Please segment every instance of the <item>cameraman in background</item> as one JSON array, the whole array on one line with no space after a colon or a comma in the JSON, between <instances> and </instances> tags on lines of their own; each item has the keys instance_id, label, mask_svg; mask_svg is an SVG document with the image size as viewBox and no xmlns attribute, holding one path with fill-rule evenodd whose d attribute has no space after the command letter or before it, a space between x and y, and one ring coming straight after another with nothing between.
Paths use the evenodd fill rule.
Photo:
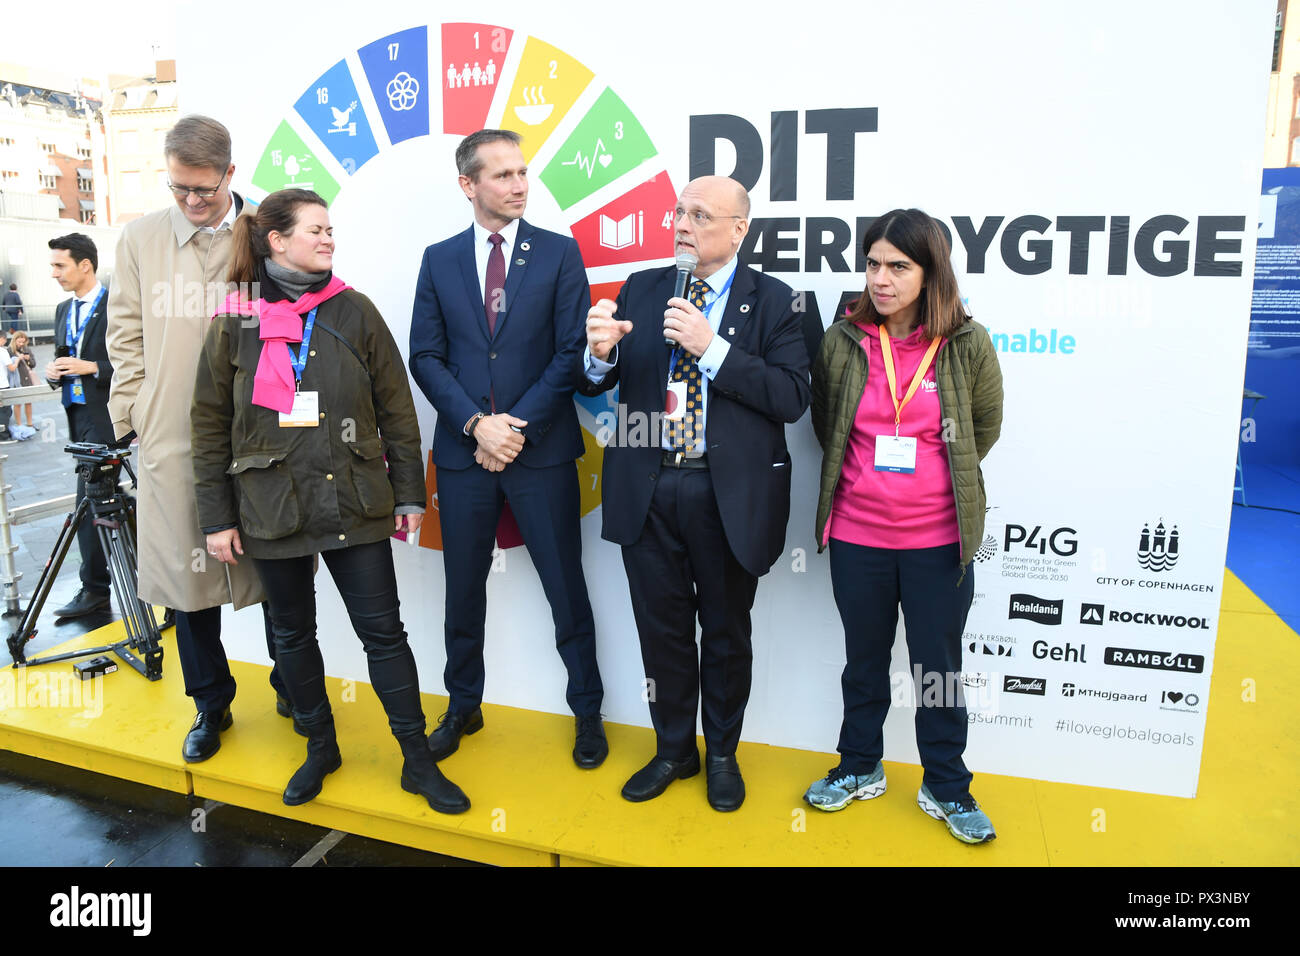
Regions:
<instances>
[{"instance_id":1,"label":"cameraman in background","mask_svg":"<svg viewBox=\"0 0 1300 956\"><path fill-rule=\"evenodd\" d=\"M116 445L107 405L113 370L108 358L105 339L108 294L96 277L98 258L96 246L88 236L75 233L50 240L52 274L63 290L74 295L56 307L55 358L45 369L45 378L52 388L62 389L61 401L67 411L70 441ZM110 575L92 520L83 520L77 533L81 559L81 588L70 603L54 611L57 618L70 619L110 608ZM77 504L85 497L85 480L79 474L77 484Z\"/></svg>"}]
</instances>

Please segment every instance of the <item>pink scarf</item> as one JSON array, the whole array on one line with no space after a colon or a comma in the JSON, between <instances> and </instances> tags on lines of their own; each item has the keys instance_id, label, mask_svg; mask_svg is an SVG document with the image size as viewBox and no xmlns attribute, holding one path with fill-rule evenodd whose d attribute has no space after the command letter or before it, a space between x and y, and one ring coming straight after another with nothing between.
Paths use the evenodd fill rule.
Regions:
<instances>
[{"instance_id":1,"label":"pink scarf","mask_svg":"<svg viewBox=\"0 0 1300 956\"><path fill-rule=\"evenodd\" d=\"M237 292L229 294L217 315L229 314L259 317L259 332L263 345L255 375L252 404L288 414L292 409L295 390L295 380L288 343L300 343L303 337L304 315L321 303L351 287L336 277L332 277L321 291L304 293L295 303L287 300L268 302L262 299L248 301Z\"/></svg>"}]
</instances>

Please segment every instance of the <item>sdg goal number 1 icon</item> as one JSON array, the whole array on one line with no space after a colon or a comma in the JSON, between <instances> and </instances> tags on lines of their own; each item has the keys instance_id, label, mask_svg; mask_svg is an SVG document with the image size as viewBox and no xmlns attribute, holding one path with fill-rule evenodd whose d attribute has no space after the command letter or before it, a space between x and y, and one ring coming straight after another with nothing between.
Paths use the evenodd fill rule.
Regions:
<instances>
[{"instance_id":1,"label":"sdg goal number 1 icon","mask_svg":"<svg viewBox=\"0 0 1300 956\"><path fill-rule=\"evenodd\" d=\"M252 177L254 200L283 187L311 188L331 204L358 171L392 145L432 134L433 120L440 121L440 134L455 141L493 121L495 126L521 133L526 162L545 151L549 158L537 178L564 213L600 192L598 208L567 222L588 267L621 266L627 274L671 257L675 190L647 132L618 94L572 55L537 37L522 35L506 26L476 22L413 26L355 48L355 66L343 49L335 62L308 83L266 143ZM587 450L579 462L582 515L599 507L603 449L596 437L611 420L618 392L575 399ZM582 112L563 141L551 142L553 132L582 103ZM614 297L622 282L593 284L592 298ZM420 544L438 547L436 523L426 521ZM436 496L436 480L429 465L428 486Z\"/></svg>"}]
</instances>

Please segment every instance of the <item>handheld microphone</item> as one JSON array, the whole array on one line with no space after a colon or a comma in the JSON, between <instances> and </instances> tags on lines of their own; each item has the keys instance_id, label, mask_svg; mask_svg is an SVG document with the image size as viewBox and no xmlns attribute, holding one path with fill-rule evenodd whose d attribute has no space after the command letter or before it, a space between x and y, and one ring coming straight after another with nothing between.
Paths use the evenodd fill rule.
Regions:
<instances>
[{"instance_id":1,"label":"handheld microphone","mask_svg":"<svg viewBox=\"0 0 1300 956\"><path fill-rule=\"evenodd\" d=\"M698 257L690 252L680 252L676 258L677 274L672 298L683 298L691 275L699 263ZM664 343L668 348L673 349L677 347L677 343L665 336Z\"/></svg>"}]
</instances>

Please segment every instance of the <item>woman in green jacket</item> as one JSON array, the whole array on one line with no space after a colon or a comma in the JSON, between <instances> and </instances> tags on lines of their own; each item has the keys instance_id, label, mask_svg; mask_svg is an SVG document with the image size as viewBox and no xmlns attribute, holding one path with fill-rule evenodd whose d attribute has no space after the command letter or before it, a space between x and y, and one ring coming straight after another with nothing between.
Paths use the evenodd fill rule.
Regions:
<instances>
[{"instance_id":1,"label":"woman in green jacket","mask_svg":"<svg viewBox=\"0 0 1300 956\"><path fill-rule=\"evenodd\" d=\"M812 419L823 456L817 522L818 550L829 546L833 592L845 630L846 664L842 677L844 715L839 742L840 764L808 789L804 797L812 806L829 811L884 794L883 725L890 702L889 662L901 605L911 665L944 690L940 702L917 686L916 737L925 773L917 804L966 843L993 840L994 828L969 792L971 777L963 762L968 720L961 692L961 639L973 594L972 560L981 540L986 505L980 463L998 437L1002 416L1002 382L996 354L986 329L966 316L951 263L949 243L937 222L921 211L896 209L878 218L865 234L866 289L861 299L826 331L812 374Z\"/></svg>"},{"instance_id":2,"label":"woman in green jacket","mask_svg":"<svg viewBox=\"0 0 1300 956\"><path fill-rule=\"evenodd\" d=\"M316 632L313 561L318 553L328 567L366 652L370 676L403 753L402 788L425 797L436 811L459 814L470 807L464 793L442 775L428 750L416 668L400 617L390 538L394 530L418 531L426 501L419 429L404 364L391 333L371 302L332 274L334 242L325 201L312 191L288 188L269 195L255 214L236 220L229 280L237 285L208 330L198 368L192 411L193 456L199 517L209 553L224 564L251 559L266 592L278 665L287 685L295 721L308 735L307 759L289 781L282 798L290 806L311 801L341 761Z\"/></svg>"}]
</instances>

